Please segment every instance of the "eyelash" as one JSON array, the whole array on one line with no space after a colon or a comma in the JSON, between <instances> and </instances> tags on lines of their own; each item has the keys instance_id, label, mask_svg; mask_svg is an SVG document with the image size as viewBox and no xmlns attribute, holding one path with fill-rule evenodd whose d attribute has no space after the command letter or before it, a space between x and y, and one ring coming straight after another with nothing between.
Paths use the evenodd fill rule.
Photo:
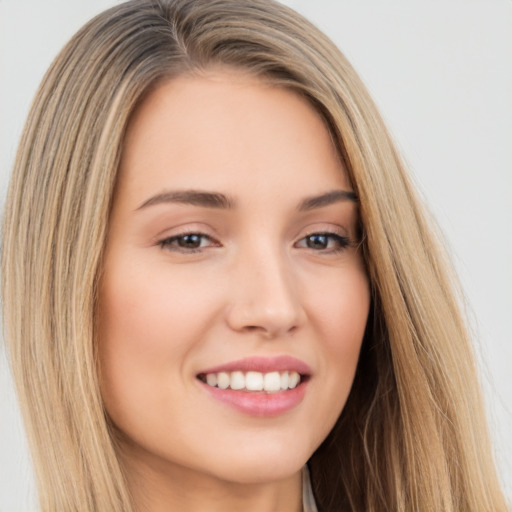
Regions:
<instances>
[{"instance_id":1,"label":"eyelash","mask_svg":"<svg viewBox=\"0 0 512 512\"><path fill-rule=\"evenodd\" d=\"M316 252L322 252L330 254L336 254L341 252L352 245L351 241L348 237L332 232L314 232L306 235L293 245L296 247L301 247L308 248ZM168 237L158 242L158 245L163 249L179 252L187 254L201 252L204 248L209 246L201 246L202 242L206 240L215 247L219 247L220 243L216 241L211 237L203 233L197 232L188 232ZM326 239L327 247L318 249L306 244L316 237ZM195 247L188 247L180 246L179 243L187 238L187 236L199 241L199 246ZM335 247L328 247L333 240L336 245ZM305 242L305 246L299 245L301 242Z\"/></svg>"},{"instance_id":2,"label":"eyelash","mask_svg":"<svg viewBox=\"0 0 512 512\"><path fill-rule=\"evenodd\" d=\"M164 239L159 242L160 248L185 253L195 253L200 252L203 248L200 244L198 247L183 247L178 245L180 240L184 240L188 237L195 237L199 239L201 244L203 240L208 240L216 247L221 245L211 237L203 233L197 232L187 232L169 237Z\"/></svg>"},{"instance_id":3,"label":"eyelash","mask_svg":"<svg viewBox=\"0 0 512 512\"><path fill-rule=\"evenodd\" d=\"M348 237L341 235L337 233L329 232L314 232L306 235L299 240L294 246L305 240L307 245L308 240L321 237L327 239L327 244L328 246L330 241L334 241L337 247L325 247L317 252L326 252L332 254L336 254L341 252L352 245L351 241ZM306 247L316 251L312 246L308 246Z\"/></svg>"}]
</instances>

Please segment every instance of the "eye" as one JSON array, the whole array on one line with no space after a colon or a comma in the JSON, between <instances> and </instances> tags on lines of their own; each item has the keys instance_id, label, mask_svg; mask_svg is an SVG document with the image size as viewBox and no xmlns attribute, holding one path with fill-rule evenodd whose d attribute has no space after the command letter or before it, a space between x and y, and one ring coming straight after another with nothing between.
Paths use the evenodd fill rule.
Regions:
<instances>
[{"instance_id":1,"label":"eye","mask_svg":"<svg viewBox=\"0 0 512 512\"><path fill-rule=\"evenodd\" d=\"M219 244L206 234L200 233L183 233L185 234L176 235L162 240L158 243L163 249L184 252L197 252L206 247L219 246Z\"/></svg>"},{"instance_id":2,"label":"eye","mask_svg":"<svg viewBox=\"0 0 512 512\"><path fill-rule=\"evenodd\" d=\"M322 232L320 233L313 233L306 236L300 240L294 245L297 247L303 247L317 251L332 252L339 252L346 248L350 245L350 240L346 237L336 233Z\"/></svg>"}]
</instances>

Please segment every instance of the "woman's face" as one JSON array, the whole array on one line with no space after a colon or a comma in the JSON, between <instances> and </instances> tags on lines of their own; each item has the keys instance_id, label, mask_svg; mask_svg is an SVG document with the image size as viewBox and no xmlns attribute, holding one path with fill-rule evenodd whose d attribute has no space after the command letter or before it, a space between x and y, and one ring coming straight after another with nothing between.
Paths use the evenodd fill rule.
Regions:
<instances>
[{"instance_id":1,"label":"woman's face","mask_svg":"<svg viewBox=\"0 0 512 512\"><path fill-rule=\"evenodd\" d=\"M158 473L185 472L237 483L263 482L294 475L329 433L345 404L353 380L369 308L369 286L357 240L358 213L349 182L324 123L312 106L297 94L234 71L219 71L200 76L182 76L161 85L144 100L133 116L124 143L120 173L112 210L99 298L99 348L102 392L107 412L121 434L122 453L132 468Z\"/></svg>"}]
</instances>

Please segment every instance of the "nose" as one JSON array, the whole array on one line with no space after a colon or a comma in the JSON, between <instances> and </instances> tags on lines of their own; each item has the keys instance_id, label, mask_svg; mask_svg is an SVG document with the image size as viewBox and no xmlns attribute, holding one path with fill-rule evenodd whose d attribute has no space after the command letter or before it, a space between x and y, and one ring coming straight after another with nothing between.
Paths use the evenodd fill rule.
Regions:
<instances>
[{"instance_id":1,"label":"nose","mask_svg":"<svg viewBox=\"0 0 512 512\"><path fill-rule=\"evenodd\" d=\"M285 257L267 249L254 254L250 257L240 258L236 265L231 292L231 301L227 315L227 322L232 329L239 332L255 332L268 339L286 336L297 330L304 322L305 314L298 291L297 283L294 279L290 264Z\"/></svg>"}]
</instances>

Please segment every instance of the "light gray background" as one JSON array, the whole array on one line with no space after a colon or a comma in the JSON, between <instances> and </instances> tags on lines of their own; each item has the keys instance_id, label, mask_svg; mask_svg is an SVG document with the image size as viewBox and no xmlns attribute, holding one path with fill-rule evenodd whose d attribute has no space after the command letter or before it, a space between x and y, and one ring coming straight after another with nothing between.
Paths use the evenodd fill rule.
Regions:
<instances>
[{"instance_id":1,"label":"light gray background","mask_svg":"<svg viewBox=\"0 0 512 512\"><path fill-rule=\"evenodd\" d=\"M476 339L497 458L508 497L512 499L512 111L512 1L505 0L288 0L284 2L306 15L328 34L346 54L369 87L410 167L414 178L443 229L471 306L471 320ZM0 0L0 194L2 205L16 145L31 99L47 66L69 37L92 15L119 2L112 0ZM35 509L34 487L21 424L2 348L0 352L0 512L27 512Z\"/></svg>"}]
</instances>

